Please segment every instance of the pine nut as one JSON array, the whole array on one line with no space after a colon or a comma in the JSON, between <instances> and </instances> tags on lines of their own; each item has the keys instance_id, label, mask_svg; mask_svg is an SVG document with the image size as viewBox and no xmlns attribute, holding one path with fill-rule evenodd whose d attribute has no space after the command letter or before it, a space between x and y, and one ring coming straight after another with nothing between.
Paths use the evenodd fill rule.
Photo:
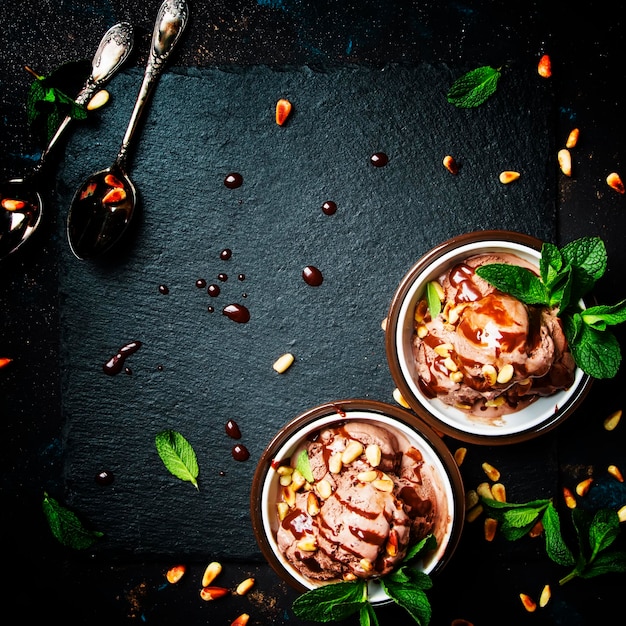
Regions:
<instances>
[{"instance_id":1,"label":"pine nut","mask_svg":"<svg viewBox=\"0 0 626 626\"><path fill-rule=\"evenodd\" d=\"M289 353L285 353L278 358L273 364L273 368L276 372L281 374L285 372L294 362L295 358L293 354Z\"/></svg>"},{"instance_id":2,"label":"pine nut","mask_svg":"<svg viewBox=\"0 0 626 626\"><path fill-rule=\"evenodd\" d=\"M364 451L363 446L359 441L351 440L347 445L341 456L341 460L343 464L349 464L359 458Z\"/></svg>"},{"instance_id":3,"label":"pine nut","mask_svg":"<svg viewBox=\"0 0 626 626\"><path fill-rule=\"evenodd\" d=\"M369 444L365 450L365 456L369 463L373 467L377 467L380 463L382 457L382 453L380 447L376 444Z\"/></svg>"},{"instance_id":4,"label":"pine nut","mask_svg":"<svg viewBox=\"0 0 626 626\"><path fill-rule=\"evenodd\" d=\"M222 565L218 562L211 562L206 568L203 574L202 581L202 587L208 587L212 583L222 570Z\"/></svg>"}]
</instances>

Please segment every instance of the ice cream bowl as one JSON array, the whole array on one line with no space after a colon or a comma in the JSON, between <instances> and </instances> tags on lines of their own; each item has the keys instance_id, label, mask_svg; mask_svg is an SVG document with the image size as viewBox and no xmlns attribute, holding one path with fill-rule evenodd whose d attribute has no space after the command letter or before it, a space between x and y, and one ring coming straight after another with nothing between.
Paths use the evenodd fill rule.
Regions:
<instances>
[{"instance_id":1,"label":"ice cream bowl","mask_svg":"<svg viewBox=\"0 0 626 626\"><path fill-rule=\"evenodd\" d=\"M416 334L420 316L418 307L423 305L428 284L464 265L467 260L478 255L492 255L496 258L512 254L524 264L538 271L543 241L524 234L507 231L480 231L459 236L443 242L421 257L402 279L392 298L386 321L385 333L386 353L392 377L403 399L412 410L438 432L466 442L489 445L509 444L528 440L550 431L570 416L588 393L593 379L574 365L568 386L544 395L527 396L517 407L500 412L497 408L479 411L461 403L456 406L445 401L424 382L424 376L420 376L416 354ZM485 328L476 331L484 333Z\"/></svg>"},{"instance_id":2,"label":"ice cream bowl","mask_svg":"<svg viewBox=\"0 0 626 626\"><path fill-rule=\"evenodd\" d=\"M377 401L349 399L323 404L306 411L287 424L270 442L260 459L254 475L251 493L251 518L256 539L264 556L274 570L284 581L297 590L303 592L323 585L350 579L345 577L322 580L310 577L293 559L288 558L278 539L279 526L291 523L288 516L298 515L302 524L306 527L308 514L298 510L298 503L282 519L278 509L284 505L283 486L280 481L284 468L296 465L295 460L312 442L323 441L324 433L346 429L351 432L382 429L389 434L403 452L400 456L408 459L407 453L419 459L420 477L426 488L436 495L429 504L432 524L427 532L437 539L436 547L410 563L430 576L440 571L451 558L460 539L464 518L464 490L458 467L452 455L440 437L429 427L406 410ZM376 524L371 508L366 514L365 527L356 527L354 511L346 509L342 528L353 537L369 538L380 531L369 527L369 523ZM377 577L361 576L367 579L369 600L374 604L390 602ZM318 513L318 525L326 524L330 518L324 518L324 509L334 497L324 494L328 499L317 497L323 513ZM379 546L380 553L384 555L389 535L384 538L379 534L372 542ZM310 491L319 496L319 483L315 480ZM344 546L339 544L337 554L345 555ZM319 550L329 553L328 548L320 542ZM320 457L329 462L328 455L320 453ZM346 551L355 550L354 546L346 546ZM353 508L360 507L352 499ZM384 448L382 458L388 458ZM319 465L314 474L319 477ZM335 508L333 514L335 521L337 513ZM362 479L354 478L355 484Z\"/></svg>"}]
</instances>

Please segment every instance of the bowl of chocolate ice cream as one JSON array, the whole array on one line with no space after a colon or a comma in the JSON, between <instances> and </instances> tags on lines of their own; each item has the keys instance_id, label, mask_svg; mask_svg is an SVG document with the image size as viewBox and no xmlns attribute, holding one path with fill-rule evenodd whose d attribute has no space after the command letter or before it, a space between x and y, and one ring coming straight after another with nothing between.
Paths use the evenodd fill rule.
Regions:
<instances>
[{"instance_id":1,"label":"bowl of chocolate ice cream","mask_svg":"<svg viewBox=\"0 0 626 626\"><path fill-rule=\"evenodd\" d=\"M256 468L251 494L251 514L254 533L263 554L275 571L291 586L301 591L336 582L364 579L368 582L368 594L372 604L390 601L378 580L399 567L410 548L425 538L434 537L433 547L412 565L429 574L437 572L449 561L460 539L464 516L464 490L457 464L442 440L430 427L402 408L368 400L344 400L317 406L301 414L284 427L268 445Z\"/></svg>"},{"instance_id":2,"label":"bowl of chocolate ice cream","mask_svg":"<svg viewBox=\"0 0 626 626\"><path fill-rule=\"evenodd\" d=\"M538 436L554 428L572 413L588 392L592 379L575 365L556 309L525 304L514 297L498 290L476 273L481 266L500 264L519 265L539 275L542 241L528 235L507 231L480 231L459 236L444 242L427 253L409 270L393 295L385 326L386 352L391 374L402 397L409 407L438 432L469 442L493 445L519 442Z\"/></svg>"}]
</instances>

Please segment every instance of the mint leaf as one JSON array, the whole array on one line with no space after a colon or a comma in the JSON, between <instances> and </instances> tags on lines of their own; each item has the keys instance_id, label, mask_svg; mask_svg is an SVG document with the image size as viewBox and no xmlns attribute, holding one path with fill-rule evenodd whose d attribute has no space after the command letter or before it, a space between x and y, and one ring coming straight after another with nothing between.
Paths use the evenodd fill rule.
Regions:
<instances>
[{"instance_id":1,"label":"mint leaf","mask_svg":"<svg viewBox=\"0 0 626 626\"><path fill-rule=\"evenodd\" d=\"M616 512L608 509L600 509L594 516L589 529L589 542L592 552L589 560L592 561L596 558L597 554L610 546L615 540L619 534L619 518Z\"/></svg>"},{"instance_id":2,"label":"mint leaf","mask_svg":"<svg viewBox=\"0 0 626 626\"><path fill-rule=\"evenodd\" d=\"M542 520L545 536L546 552L551 560L560 565L569 567L575 565L575 560L570 550L565 543L562 536L560 521L556 508L550 502L544 513Z\"/></svg>"},{"instance_id":3,"label":"mint leaf","mask_svg":"<svg viewBox=\"0 0 626 626\"><path fill-rule=\"evenodd\" d=\"M599 555L591 564L578 574L581 578L586 579L600 575L610 573L622 573L626 572L626 552L607 552Z\"/></svg>"},{"instance_id":4,"label":"mint leaf","mask_svg":"<svg viewBox=\"0 0 626 626\"><path fill-rule=\"evenodd\" d=\"M514 541L519 539L527 534L541 516L552 500L541 499L525 503L518 503L500 502L492 499L481 497L482 502L488 515L499 521L500 530L507 540Z\"/></svg>"},{"instance_id":5,"label":"mint leaf","mask_svg":"<svg viewBox=\"0 0 626 626\"><path fill-rule=\"evenodd\" d=\"M435 286L434 281L430 281L426 287L426 297L429 311L432 319L434 319L438 316L441 311L441 301L439 297L439 294Z\"/></svg>"},{"instance_id":6,"label":"mint leaf","mask_svg":"<svg viewBox=\"0 0 626 626\"><path fill-rule=\"evenodd\" d=\"M429 534L418 542L409 548L403 560L403 563L407 563L423 553L436 549L437 545L437 541L435 535Z\"/></svg>"},{"instance_id":7,"label":"mint leaf","mask_svg":"<svg viewBox=\"0 0 626 626\"><path fill-rule=\"evenodd\" d=\"M475 271L477 275L487 281L497 289L512 296L528 305L549 305L549 299L547 291L540 278L529 269L504 263L494 263L477 267Z\"/></svg>"},{"instance_id":8,"label":"mint leaf","mask_svg":"<svg viewBox=\"0 0 626 626\"><path fill-rule=\"evenodd\" d=\"M619 343L614 335L608 330L600 331L586 324L581 314L577 313L572 316L562 318L564 331L573 357L577 365L587 374L597 379L613 378L617 373L621 362L621 351Z\"/></svg>"},{"instance_id":9,"label":"mint leaf","mask_svg":"<svg viewBox=\"0 0 626 626\"><path fill-rule=\"evenodd\" d=\"M548 242L543 242L542 247L540 261L540 276L547 288L550 288L562 273L564 262L563 256L557 246Z\"/></svg>"},{"instance_id":10,"label":"mint leaf","mask_svg":"<svg viewBox=\"0 0 626 626\"><path fill-rule=\"evenodd\" d=\"M587 308L581 312L581 316L585 324L601 331L605 330L608 325L615 325L626 321L626 299L612 306L604 305L600 305Z\"/></svg>"},{"instance_id":11,"label":"mint leaf","mask_svg":"<svg viewBox=\"0 0 626 626\"><path fill-rule=\"evenodd\" d=\"M296 462L296 469L300 472L307 482L311 483L314 482L314 478L312 472L308 455L307 450L302 450L298 456Z\"/></svg>"},{"instance_id":12,"label":"mint leaf","mask_svg":"<svg viewBox=\"0 0 626 626\"><path fill-rule=\"evenodd\" d=\"M360 621L360 626L379 626L379 623L373 608L369 602L367 602L361 606L360 611L359 617Z\"/></svg>"},{"instance_id":13,"label":"mint leaf","mask_svg":"<svg viewBox=\"0 0 626 626\"><path fill-rule=\"evenodd\" d=\"M566 262L582 271L588 277L592 284L602 277L607 267L607 255L604 243L599 237L583 237L567 244L561 249L561 253Z\"/></svg>"},{"instance_id":14,"label":"mint leaf","mask_svg":"<svg viewBox=\"0 0 626 626\"><path fill-rule=\"evenodd\" d=\"M460 108L471 108L476 107L482 104L496 91L499 80L501 76L501 70L489 66L481 66L467 73L456 80L448 91L447 96L448 102Z\"/></svg>"},{"instance_id":15,"label":"mint leaf","mask_svg":"<svg viewBox=\"0 0 626 626\"><path fill-rule=\"evenodd\" d=\"M97 540L103 536L103 532L86 529L75 513L63 506L56 500L44 492L44 497L42 503L42 507L50 529L54 537L62 544L68 547L79 550L91 547Z\"/></svg>"},{"instance_id":16,"label":"mint leaf","mask_svg":"<svg viewBox=\"0 0 626 626\"><path fill-rule=\"evenodd\" d=\"M155 443L158 453L167 469L175 476L182 480L190 482L198 489L198 485L197 478L199 471L196 455L192 447L182 434L173 430L165 430L157 434L155 438Z\"/></svg>"},{"instance_id":17,"label":"mint leaf","mask_svg":"<svg viewBox=\"0 0 626 626\"><path fill-rule=\"evenodd\" d=\"M427 626L431 620L432 610L428 598L424 592L417 586L413 580L409 582L398 582L392 577L386 576L381 579L381 583L388 596L397 604L406 610L417 623L420 626ZM417 574L428 575L412 570Z\"/></svg>"},{"instance_id":18,"label":"mint leaf","mask_svg":"<svg viewBox=\"0 0 626 626\"><path fill-rule=\"evenodd\" d=\"M303 619L321 622L339 621L359 612L367 600L367 586L363 580L349 582L341 582L329 584L309 590L297 598L292 604L295 615Z\"/></svg>"}]
</instances>

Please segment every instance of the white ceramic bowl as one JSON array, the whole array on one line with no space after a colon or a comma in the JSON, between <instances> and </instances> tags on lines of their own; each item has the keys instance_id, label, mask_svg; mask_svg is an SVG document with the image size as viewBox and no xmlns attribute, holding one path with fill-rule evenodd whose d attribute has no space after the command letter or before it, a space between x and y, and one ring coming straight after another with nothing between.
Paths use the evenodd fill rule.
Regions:
<instances>
[{"instance_id":1,"label":"white ceramic bowl","mask_svg":"<svg viewBox=\"0 0 626 626\"><path fill-rule=\"evenodd\" d=\"M426 283L435 279L456 264L474 255L492 252L514 254L538 267L542 242L536 238L508 231L481 231L460 236L446 241L425 254L407 273L394 294L387 319L386 334L386 352L391 373L395 383L405 400L416 413L437 431L467 442L495 445L527 440L551 430L570 415L588 392L592 379L577 368L573 385L568 389L536 400L527 407L493 420L486 420L446 404L439 399L428 397L419 387L412 347L415 307L424 294Z\"/></svg>"},{"instance_id":2,"label":"white ceramic bowl","mask_svg":"<svg viewBox=\"0 0 626 626\"><path fill-rule=\"evenodd\" d=\"M438 537L438 548L427 560L421 562L421 569L427 573L432 574L440 570L450 558L455 550L461 535L465 511L463 483L457 466L452 455L439 436L409 412L401 408L374 401L364 400L344 400L318 406L305 412L286 425L269 444L261 457L254 476L251 494L251 515L254 532L262 553L279 576L297 590L304 591L326 583L309 579L299 573L283 555L277 546L276 535L279 522L277 516L277 503L279 499L279 478L276 469L281 463L289 459L302 443L313 436L322 428L348 421L371 422L382 426L389 431L405 438L423 454L425 467L437 482L442 498L438 505L442 514L433 533ZM370 601L374 603L382 603L390 601L379 584L372 582L369 587Z\"/></svg>"}]
</instances>

